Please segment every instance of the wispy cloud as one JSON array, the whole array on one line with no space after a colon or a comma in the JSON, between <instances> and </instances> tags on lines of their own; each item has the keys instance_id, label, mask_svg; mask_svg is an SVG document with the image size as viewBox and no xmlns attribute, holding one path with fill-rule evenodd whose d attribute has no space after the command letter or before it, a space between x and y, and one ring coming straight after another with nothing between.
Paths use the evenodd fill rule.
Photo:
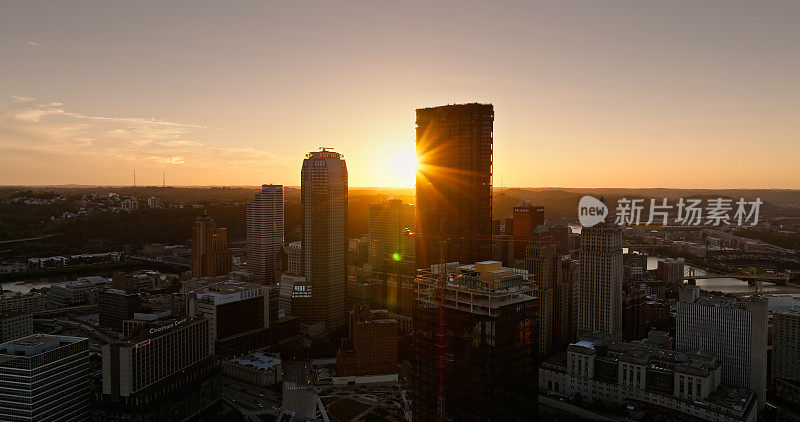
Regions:
<instances>
[{"instance_id":1,"label":"wispy cloud","mask_svg":"<svg viewBox=\"0 0 800 422\"><path fill-rule=\"evenodd\" d=\"M267 162L275 162L276 156L268 152L251 148L213 146L197 140L206 134L207 127L201 124L178 122L155 118L100 116L71 111L61 102L56 101L33 104L34 98L20 96L12 96L13 103L0 104L0 138L10 141L0 144L0 154L7 150L16 153L32 153L44 156L61 157L65 160L76 160L80 158L106 163L117 162L121 165L130 165L131 160L161 165L190 166L200 168L218 168L222 166L260 168Z\"/></svg>"},{"instance_id":2,"label":"wispy cloud","mask_svg":"<svg viewBox=\"0 0 800 422\"><path fill-rule=\"evenodd\" d=\"M35 98L24 96L11 95L10 97L12 102L30 102L35 100Z\"/></svg>"},{"instance_id":3,"label":"wispy cloud","mask_svg":"<svg viewBox=\"0 0 800 422\"><path fill-rule=\"evenodd\" d=\"M29 41L28 40L27 45L37 47L35 46L39 46L39 43L31 41Z\"/></svg>"}]
</instances>

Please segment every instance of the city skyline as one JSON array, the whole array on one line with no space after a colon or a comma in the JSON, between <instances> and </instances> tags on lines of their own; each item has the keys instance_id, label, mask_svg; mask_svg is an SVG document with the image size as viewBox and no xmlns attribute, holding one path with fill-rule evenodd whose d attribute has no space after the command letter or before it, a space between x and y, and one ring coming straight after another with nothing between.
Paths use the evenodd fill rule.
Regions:
<instances>
[{"instance_id":1,"label":"city skyline","mask_svg":"<svg viewBox=\"0 0 800 422\"><path fill-rule=\"evenodd\" d=\"M99 8L87 2L39 7L35 1L0 5L0 57L13 65L0 68L0 150L6 159L0 175L2 185L130 185L134 168L140 185L160 185L165 171L169 186L256 186L265 182L297 187L296 159L321 145L337 147L350 161L352 187L413 187L415 108L473 102L495 104L494 186L541 187L800 188L791 158L800 152L794 120L799 83L794 74L800 59L792 44L800 35L795 23L799 5L787 1L758 5L680 2L632 7L624 2L503 5L468 4L454 17L446 5L427 5L424 17L413 4L391 8L355 3L350 7L242 3L235 7L151 3L135 8L120 4Z\"/></svg>"}]
</instances>

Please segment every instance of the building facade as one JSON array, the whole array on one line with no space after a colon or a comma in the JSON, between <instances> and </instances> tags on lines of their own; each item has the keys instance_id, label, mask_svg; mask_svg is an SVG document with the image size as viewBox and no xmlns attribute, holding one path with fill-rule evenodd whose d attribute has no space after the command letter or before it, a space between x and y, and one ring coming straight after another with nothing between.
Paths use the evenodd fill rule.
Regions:
<instances>
[{"instance_id":1,"label":"building facade","mask_svg":"<svg viewBox=\"0 0 800 422\"><path fill-rule=\"evenodd\" d=\"M138 327L137 332L125 341L104 345L102 349L102 394L93 406L92 412L95 420L141 422L155 420L183 420L199 412L218 399L220 394L217 380L220 366L210 354L208 339L208 321L204 319L182 318L178 319L166 317L154 320Z\"/></svg>"},{"instance_id":2,"label":"building facade","mask_svg":"<svg viewBox=\"0 0 800 422\"><path fill-rule=\"evenodd\" d=\"M380 204L371 204L369 210L369 260L375 270L395 273L412 274L416 265L414 240L412 236L415 225L415 206L411 204L405 204L398 200L390 200Z\"/></svg>"},{"instance_id":3,"label":"building facade","mask_svg":"<svg viewBox=\"0 0 800 422\"><path fill-rule=\"evenodd\" d=\"M33 334L33 315L29 313L6 313L0 312L0 343L8 342L13 340Z\"/></svg>"},{"instance_id":4,"label":"building facade","mask_svg":"<svg viewBox=\"0 0 800 422\"><path fill-rule=\"evenodd\" d=\"M717 298L683 294L677 305L676 318L676 350L681 351L704 350L717 354L723 367L723 382L728 385L748 389L756 395L761 407L766 397L767 371L767 299L755 297L740 301L730 297ZM697 290L696 286L686 290Z\"/></svg>"},{"instance_id":5,"label":"building facade","mask_svg":"<svg viewBox=\"0 0 800 422\"><path fill-rule=\"evenodd\" d=\"M135 313L140 311L141 300L139 295L134 293L130 294L122 290L114 289L107 289L98 293L98 314L100 326L121 333L123 330L123 321L132 318Z\"/></svg>"},{"instance_id":6,"label":"building facade","mask_svg":"<svg viewBox=\"0 0 800 422\"><path fill-rule=\"evenodd\" d=\"M545 221L544 207L540 206L528 205L523 203L513 208L513 217L512 234L515 244L514 249L515 259L524 259L526 256L526 245L530 242L533 231L539 226L544 225Z\"/></svg>"},{"instance_id":7,"label":"building facade","mask_svg":"<svg viewBox=\"0 0 800 422\"><path fill-rule=\"evenodd\" d=\"M51 335L36 334L0 344L0 413L0 420L12 422L57 420L70 421L84 421L89 418L91 383L89 361L89 341L85 338Z\"/></svg>"},{"instance_id":8,"label":"building facade","mask_svg":"<svg viewBox=\"0 0 800 422\"><path fill-rule=\"evenodd\" d=\"M755 396L745 389L733 388L720 383L725 370L716 355L705 351L680 353L637 343L626 343L606 340L603 335L593 338L587 336L569 346L567 352L556 355L541 364L538 381L540 392L575 399L590 403L640 408L642 404L668 410L678 419L697 419L713 421L740 421L755 422L758 414Z\"/></svg>"},{"instance_id":9,"label":"building facade","mask_svg":"<svg viewBox=\"0 0 800 422\"><path fill-rule=\"evenodd\" d=\"M622 283L623 271L621 233L619 226L610 222L604 222L591 227L584 227L581 232L580 261L580 276L578 280L576 292L577 296L577 332L600 332L608 335L613 339L621 339L622 331Z\"/></svg>"},{"instance_id":10,"label":"building facade","mask_svg":"<svg viewBox=\"0 0 800 422\"><path fill-rule=\"evenodd\" d=\"M781 311L773 313L773 334L772 338L773 350L773 362L772 366L773 378L779 378L799 382L800 380L800 365L798 365L798 358L800 358L800 312L796 311Z\"/></svg>"},{"instance_id":11,"label":"building facade","mask_svg":"<svg viewBox=\"0 0 800 422\"><path fill-rule=\"evenodd\" d=\"M284 194L282 185L262 185L261 191L255 194L254 202L247 203L247 270L252 281L261 283L274 284L279 281L279 277L277 265L277 253L283 247L284 233Z\"/></svg>"},{"instance_id":12,"label":"building facade","mask_svg":"<svg viewBox=\"0 0 800 422\"><path fill-rule=\"evenodd\" d=\"M415 252L419 268L424 268L439 262L439 244L437 238L439 234L440 223L444 220L446 234L451 240L447 253L447 262L477 262L492 258L492 159L494 110L492 105L472 103L416 109L416 152L418 167L416 180L417 232Z\"/></svg>"},{"instance_id":13,"label":"building facade","mask_svg":"<svg viewBox=\"0 0 800 422\"><path fill-rule=\"evenodd\" d=\"M390 317L389 312L385 310L372 310L363 306L353 308L349 313L349 338L342 339L336 362L338 376L355 376L392 374L398 372L398 321Z\"/></svg>"},{"instance_id":14,"label":"building facade","mask_svg":"<svg viewBox=\"0 0 800 422\"><path fill-rule=\"evenodd\" d=\"M444 355L444 409L447 420L528 420L536 411L538 309L532 283L528 282L525 274L514 273L512 269L499 269L501 276L488 279L482 276L499 273L495 265L489 265L484 272L477 264L461 270L451 267L452 283L447 284L444 314L446 327ZM438 316L435 288L437 281L437 268L431 272L422 272L418 277L413 320L415 345L413 415L415 421L437 421L439 379L437 365L438 355L437 336Z\"/></svg>"},{"instance_id":15,"label":"building facade","mask_svg":"<svg viewBox=\"0 0 800 422\"><path fill-rule=\"evenodd\" d=\"M188 314L196 318L208 319L208 347L212 355L227 356L251 352L269 345L268 329L270 325L270 287L264 285L252 283L228 281L200 288L188 295Z\"/></svg>"},{"instance_id":16,"label":"building facade","mask_svg":"<svg viewBox=\"0 0 800 422\"><path fill-rule=\"evenodd\" d=\"M192 251L192 276L197 278L200 277L210 277L224 275L230 273L232 269L232 256L228 246L227 233L227 229L217 227L214 221L205 213L196 219L194 230L194 243Z\"/></svg>"},{"instance_id":17,"label":"building facade","mask_svg":"<svg viewBox=\"0 0 800 422\"><path fill-rule=\"evenodd\" d=\"M348 244L347 229L348 217L348 173L343 155L324 148L320 151L308 153L303 163L301 174L302 253L303 259L303 274L310 289L311 308L309 313L300 316L302 324L313 324L324 323L326 331L333 331L346 326L346 291Z\"/></svg>"}]
</instances>

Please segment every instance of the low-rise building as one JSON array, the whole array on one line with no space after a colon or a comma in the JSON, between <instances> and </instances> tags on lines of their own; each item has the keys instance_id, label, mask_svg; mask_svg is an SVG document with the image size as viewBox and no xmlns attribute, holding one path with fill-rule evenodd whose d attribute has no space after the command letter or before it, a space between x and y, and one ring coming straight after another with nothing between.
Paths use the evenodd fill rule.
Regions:
<instances>
[{"instance_id":1,"label":"low-rise building","mask_svg":"<svg viewBox=\"0 0 800 422\"><path fill-rule=\"evenodd\" d=\"M721 384L723 367L715 354L703 351L679 352L650 347L644 343L630 343L610 341L599 334L595 337L585 337L569 346L567 352L558 354L539 365L539 390L543 393L559 395L590 402L609 405L642 407L649 406L667 409L700 419L714 421L755 421L757 416L756 396L745 389L731 387Z\"/></svg>"},{"instance_id":2,"label":"low-rise building","mask_svg":"<svg viewBox=\"0 0 800 422\"><path fill-rule=\"evenodd\" d=\"M61 306L67 306L83 304L96 304L99 291L109 286L110 282L107 278L96 276L82 277L74 281L53 284L50 289L47 295L47 299L54 304Z\"/></svg>"},{"instance_id":3,"label":"low-rise building","mask_svg":"<svg viewBox=\"0 0 800 422\"><path fill-rule=\"evenodd\" d=\"M26 293L5 291L5 292L0 293L0 312L11 313L31 313L43 311L45 307L46 295L41 292L30 292Z\"/></svg>"},{"instance_id":4,"label":"low-rise building","mask_svg":"<svg viewBox=\"0 0 800 422\"><path fill-rule=\"evenodd\" d=\"M235 357L222 361L221 368L223 375L260 387L264 387L276 384L282 382L282 364L280 358L266 355L259 352L248 355L239 357Z\"/></svg>"},{"instance_id":5,"label":"low-rise building","mask_svg":"<svg viewBox=\"0 0 800 422\"><path fill-rule=\"evenodd\" d=\"M33 318L31 313L0 313L0 343L11 341L23 337L33 334Z\"/></svg>"}]
</instances>

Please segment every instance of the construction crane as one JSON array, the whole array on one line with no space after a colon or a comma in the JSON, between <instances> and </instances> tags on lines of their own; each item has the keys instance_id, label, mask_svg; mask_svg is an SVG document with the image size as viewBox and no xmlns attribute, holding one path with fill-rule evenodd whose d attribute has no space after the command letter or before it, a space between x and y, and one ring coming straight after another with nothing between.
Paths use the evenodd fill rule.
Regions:
<instances>
[{"instance_id":1,"label":"construction crane","mask_svg":"<svg viewBox=\"0 0 800 422\"><path fill-rule=\"evenodd\" d=\"M440 219L439 236L439 268L437 274L436 296L437 318L436 349L437 348L437 418L439 422L446 422L445 391L445 376L446 362L447 340L446 335L447 331L446 326L446 311L447 259L446 251L448 240L445 234L445 218Z\"/></svg>"}]
</instances>

